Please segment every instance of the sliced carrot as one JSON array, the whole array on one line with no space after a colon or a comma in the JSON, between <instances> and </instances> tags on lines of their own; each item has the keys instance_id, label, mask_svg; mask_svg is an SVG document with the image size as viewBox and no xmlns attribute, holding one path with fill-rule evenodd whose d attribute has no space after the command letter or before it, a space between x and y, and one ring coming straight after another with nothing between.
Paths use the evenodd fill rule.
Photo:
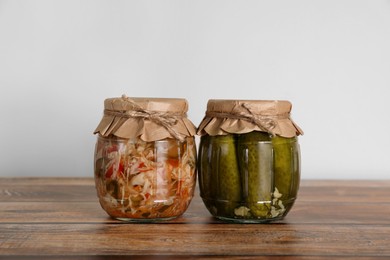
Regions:
<instances>
[{"instance_id":1,"label":"sliced carrot","mask_svg":"<svg viewBox=\"0 0 390 260\"><path fill-rule=\"evenodd\" d=\"M167 161L172 167L177 168L179 165L179 161L180 163L179 159L175 158L171 158L167 159Z\"/></svg>"}]
</instances>

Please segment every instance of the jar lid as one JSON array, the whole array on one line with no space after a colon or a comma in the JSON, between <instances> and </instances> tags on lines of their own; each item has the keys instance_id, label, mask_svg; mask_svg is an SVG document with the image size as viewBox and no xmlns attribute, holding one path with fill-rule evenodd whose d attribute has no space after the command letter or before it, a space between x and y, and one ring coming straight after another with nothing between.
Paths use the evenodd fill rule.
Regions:
<instances>
[{"instance_id":1,"label":"jar lid","mask_svg":"<svg viewBox=\"0 0 390 260\"><path fill-rule=\"evenodd\" d=\"M173 98L131 98L124 95L119 98L109 98L104 101L104 114L102 119L94 132L106 137L111 135L122 138L134 138L138 137L147 142L152 141L161 140L167 138L174 138L183 141L188 136L194 136L196 132L196 128L193 124L187 117L186 113L188 109L188 104L185 99Z\"/></svg>"},{"instance_id":2,"label":"jar lid","mask_svg":"<svg viewBox=\"0 0 390 260\"><path fill-rule=\"evenodd\" d=\"M273 135L277 135L285 137L292 137L303 134L303 132L298 125L294 123L290 116L292 105L289 101L279 100L214 100L216 99L208 101L206 114L199 126L197 132L198 135L208 134L212 136L219 135L225 135L229 133L246 133L254 131L260 131L267 132Z\"/></svg>"}]
</instances>

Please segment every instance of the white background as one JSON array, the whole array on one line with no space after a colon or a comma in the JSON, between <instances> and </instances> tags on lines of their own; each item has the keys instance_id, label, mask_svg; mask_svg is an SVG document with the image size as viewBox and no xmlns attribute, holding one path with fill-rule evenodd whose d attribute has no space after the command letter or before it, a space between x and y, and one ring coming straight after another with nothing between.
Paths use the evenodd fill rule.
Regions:
<instances>
[{"instance_id":1,"label":"white background","mask_svg":"<svg viewBox=\"0 0 390 260\"><path fill-rule=\"evenodd\" d=\"M390 36L390 0L258 1L172 0L158 1L0 1L0 176L93 176L93 157L95 138L92 133L101 118L104 98L122 95L148 97L185 97L190 105L189 117L197 126L203 117L208 99L287 99L293 103L292 117L306 133L300 139L302 154L302 179L390 179Z\"/></svg>"}]
</instances>

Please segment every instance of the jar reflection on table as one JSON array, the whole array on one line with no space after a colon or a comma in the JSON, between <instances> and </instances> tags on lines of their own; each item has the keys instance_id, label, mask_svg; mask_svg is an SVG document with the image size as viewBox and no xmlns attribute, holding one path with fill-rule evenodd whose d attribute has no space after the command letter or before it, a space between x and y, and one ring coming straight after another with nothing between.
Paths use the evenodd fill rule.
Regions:
<instances>
[{"instance_id":1,"label":"jar reflection on table","mask_svg":"<svg viewBox=\"0 0 390 260\"><path fill-rule=\"evenodd\" d=\"M168 138L164 140L145 142L138 138L130 139L124 139L113 137L106 137L98 136L95 153L95 182L100 203L103 209L111 216L120 220L150 222L174 218L183 214L188 207L193 197L196 180L196 150L194 137L188 137L182 142L178 140Z\"/></svg>"}]
</instances>

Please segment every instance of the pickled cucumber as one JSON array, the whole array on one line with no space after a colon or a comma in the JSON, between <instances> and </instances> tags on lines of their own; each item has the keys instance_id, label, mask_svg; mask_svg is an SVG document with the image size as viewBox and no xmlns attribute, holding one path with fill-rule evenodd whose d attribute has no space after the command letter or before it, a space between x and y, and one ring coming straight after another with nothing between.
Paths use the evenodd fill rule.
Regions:
<instances>
[{"instance_id":1,"label":"pickled cucumber","mask_svg":"<svg viewBox=\"0 0 390 260\"><path fill-rule=\"evenodd\" d=\"M199 149L198 172L199 176L200 196L203 198L213 198L215 194L216 188L216 183L211 182L211 159L209 156L209 150L213 148L210 147L210 139L211 137L207 135L201 137L200 142Z\"/></svg>"},{"instance_id":2,"label":"pickled cucumber","mask_svg":"<svg viewBox=\"0 0 390 260\"><path fill-rule=\"evenodd\" d=\"M254 131L249 133L238 136L237 151L239 155L238 159L241 173L241 179L243 184L243 195L246 205L250 210L251 215L257 218L268 218L271 208L273 185L273 167L272 163L273 159L271 139L268 133Z\"/></svg>"},{"instance_id":3,"label":"pickled cucumber","mask_svg":"<svg viewBox=\"0 0 390 260\"><path fill-rule=\"evenodd\" d=\"M296 197L299 186L300 169L299 146L296 138L287 138L271 135L264 132L255 131L245 134L233 134L221 136L202 136L199 148L199 161L198 168L199 176L200 194L207 208L212 215L223 219L238 220L236 219L263 221L267 221L284 216L292 206Z\"/></svg>"},{"instance_id":4,"label":"pickled cucumber","mask_svg":"<svg viewBox=\"0 0 390 260\"><path fill-rule=\"evenodd\" d=\"M295 199L299 184L299 171L297 163L298 158L293 158L298 156L297 152L296 141L297 137L289 138L277 136L272 138L272 142L274 149L274 154L275 158L274 163L274 174L275 186L279 191L282 195L281 200L284 201L290 199Z\"/></svg>"},{"instance_id":5,"label":"pickled cucumber","mask_svg":"<svg viewBox=\"0 0 390 260\"><path fill-rule=\"evenodd\" d=\"M234 209L238 207L241 200L241 188L240 177L236 155L235 139L234 135L225 135L223 136L215 136L211 137L203 136L200 147L208 145L207 154L207 162L204 157L199 159L202 161L199 171L203 179L201 185L200 185L202 197L207 205L210 212L220 216L234 216ZM204 184L209 184L208 187ZM206 189L210 189L207 192Z\"/></svg>"}]
</instances>

